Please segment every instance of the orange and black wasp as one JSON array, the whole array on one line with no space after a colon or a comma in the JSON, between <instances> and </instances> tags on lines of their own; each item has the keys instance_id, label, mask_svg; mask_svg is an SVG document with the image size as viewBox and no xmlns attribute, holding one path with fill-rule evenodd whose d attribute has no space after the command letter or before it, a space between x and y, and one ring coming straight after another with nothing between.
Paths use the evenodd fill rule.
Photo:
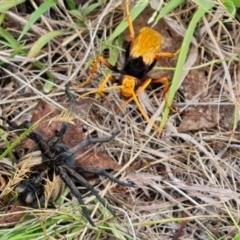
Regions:
<instances>
[{"instance_id":1,"label":"orange and black wasp","mask_svg":"<svg viewBox=\"0 0 240 240\"><path fill-rule=\"evenodd\" d=\"M125 54L125 61L122 69L119 69L108 62L104 57L100 56L96 59L94 63L90 74L85 82L78 87L83 87L87 85L90 81L93 74L97 71L97 67L100 62L113 71L120 74L120 78L118 80L111 74L106 77L96 91L92 91L85 94L80 97L81 98L92 93L98 93L105 98L104 91L112 89L119 88L120 90L120 95L126 100L125 104L130 102L130 101L134 100L144 118L159 130L158 126L152 122L146 113L143 109L137 97L141 93L151 84L160 83L164 84L163 91L165 98L166 103L167 101L166 94L169 88L168 78L164 77L153 79L147 76L148 72L152 70L158 60L162 57L166 57L170 58L178 54L178 51L174 53L166 52L160 52L164 39L162 35L156 31L149 27L142 28L136 38L135 37L132 21L130 16L129 5L128 0L126 0L126 10L127 20L129 28L130 34ZM109 81L119 84L116 86L106 88L106 83Z\"/></svg>"}]
</instances>

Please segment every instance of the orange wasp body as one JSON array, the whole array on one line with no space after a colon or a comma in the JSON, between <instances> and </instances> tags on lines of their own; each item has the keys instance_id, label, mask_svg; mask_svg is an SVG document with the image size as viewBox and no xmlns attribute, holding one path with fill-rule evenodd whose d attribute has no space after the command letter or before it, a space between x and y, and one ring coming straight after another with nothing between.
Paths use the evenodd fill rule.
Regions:
<instances>
[{"instance_id":1,"label":"orange wasp body","mask_svg":"<svg viewBox=\"0 0 240 240\"><path fill-rule=\"evenodd\" d=\"M130 36L126 50L125 57L125 61L123 66L120 70L115 66L111 65L106 59L100 56L95 60L91 73L85 82L78 87L82 87L88 84L93 74L97 71L97 67L100 62L113 71L121 74L120 79L116 79L113 75L108 75L104 80L96 91L89 92L81 96L81 98L89 94L96 92L105 98L104 91L116 88L120 88L120 92L121 96L125 99L127 103L133 100L135 101L141 113L145 119L149 122L156 128L161 131L158 126L151 121L139 102L137 96L142 92L152 83L161 83L165 85L163 91L165 95L165 101L166 99L166 93L168 90L168 79L164 77L156 79L149 78L147 75L148 72L153 69L157 61L161 57L172 57L179 53L168 53L160 52L163 42L163 36L156 31L148 27L142 28L136 38L134 36L134 32L132 23L129 12L128 1L126 1L126 8L127 18L130 34ZM118 83L118 87L114 87L105 88L106 84L109 80Z\"/></svg>"}]
</instances>

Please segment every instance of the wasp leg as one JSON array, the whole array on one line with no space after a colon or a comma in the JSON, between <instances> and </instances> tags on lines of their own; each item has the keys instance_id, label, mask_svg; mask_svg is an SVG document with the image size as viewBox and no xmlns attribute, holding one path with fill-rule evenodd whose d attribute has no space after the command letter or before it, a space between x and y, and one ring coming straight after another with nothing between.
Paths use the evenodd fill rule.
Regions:
<instances>
[{"instance_id":1,"label":"wasp leg","mask_svg":"<svg viewBox=\"0 0 240 240\"><path fill-rule=\"evenodd\" d=\"M108 75L101 84L97 90L90 91L78 97L78 99L81 99L89 95L98 93L99 94L103 97L104 94L103 91L109 90L112 88L104 88L104 87L109 80L114 81L111 79L115 79L112 75Z\"/></svg>"},{"instance_id":2,"label":"wasp leg","mask_svg":"<svg viewBox=\"0 0 240 240\"><path fill-rule=\"evenodd\" d=\"M112 65L113 64L111 64L104 58L100 56L98 57L97 58L93 64L91 72L86 80L86 81L81 84L77 86L72 83L71 82L72 87L77 88L82 88L89 84L94 73L96 73L97 69L97 67L100 61L104 66L105 66L109 68L111 70L115 72L119 73L119 71L117 67Z\"/></svg>"},{"instance_id":3,"label":"wasp leg","mask_svg":"<svg viewBox=\"0 0 240 240\"><path fill-rule=\"evenodd\" d=\"M154 79L153 78L152 83L161 83L165 86L163 88L164 98L167 106L171 111L176 113L177 111L172 107L168 104L168 99L167 94L169 87L169 82L167 78L165 77L161 77L163 78Z\"/></svg>"},{"instance_id":4,"label":"wasp leg","mask_svg":"<svg viewBox=\"0 0 240 240\"><path fill-rule=\"evenodd\" d=\"M129 6L129 2L130 1L126 0L126 12L128 25L130 34L129 38L129 42L132 42L134 39L135 35L133 26L130 14Z\"/></svg>"},{"instance_id":5,"label":"wasp leg","mask_svg":"<svg viewBox=\"0 0 240 240\"><path fill-rule=\"evenodd\" d=\"M173 57L177 55L179 54L177 53L179 53L181 49L177 50L177 51L173 53L169 52L161 52L157 53L157 55L155 57L156 60L158 60L162 57L172 58Z\"/></svg>"},{"instance_id":6,"label":"wasp leg","mask_svg":"<svg viewBox=\"0 0 240 240\"><path fill-rule=\"evenodd\" d=\"M101 95L105 89L105 85L106 85L108 81L115 82L116 82L116 78L112 75L111 74L109 75L103 80L101 84L98 88L97 93L99 93Z\"/></svg>"},{"instance_id":7,"label":"wasp leg","mask_svg":"<svg viewBox=\"0 0 240 240\"><path fill-rule=\"evenodd\" d=\"M137 89L136 94L133 89L132 92L132 97L126 101L125 101L123 105L122 105L118 108L117 113L131 101L134 100L138 108L142 115L148 123L152 125L159 133L162 133L162 128L161 128L154 123L148 116L147 114L142 107L137 97L140 94L144 91L151 82L152 80L153 79L149 78L143 82L141 86Z\"/></svg>"},{"instance_id":8,"label":"wasp leg","mask_svg":"<svg viewBox=\"0 0 240 240\"><path fill-rule=\"evenodd\" d=\"M88 92L78 97L78 100L83 98L91 94L95 94L96 93L98 94L107 102L108 106L111 106L111 104L104 93L104 91L118 88L117 86L109 87L110 88L105 88L105 84L106 85L108 81L116 82L116 80L114 76L110 74L106 77L98 88L97 90L91 91Z\"/></svg>"},{"instance_id":9,"label":"wasp leg","mask_svg":"<svg viewBox=\"0 0 240 240\"><path fill-rule=\"evenodd\" d=\"M164 85L163 89L164 95L166 94L169 88L169 82L167 78L165 77L160 77L162 78L154 79L153 79L151 83L160 83Z\"/></svg>"},{"instance_id":10,"label":"wasp leg","mask_svg":"<svg viewBox=\"0 0 240 240\"><path fill-rule=\"evenodd\" d=\"M148 79L144 81L138 89L137 88L136 94L135 93L133 89L131 95L133 96L131 97L124 102L117 110L116 112L119 113L120 110L122 109L129 103L133 100L134 100L134 95L139 95L140 94L144 91L151 82L152 81L151 78L148 78ZM123 92L125 87L125 86L123 84L122 89Z\"/></svg>"},{"instance_id":11,"label":"wasp leg","mask_svg":"<svg viewBox=\"0 0 240 240\"><path fill-rule=\"evenodd\" d=\"M130 187L134 187L134 185L132 184L121 181L113 176L108 172L106 170L94 168L79 166L81 167L76 167L77 172L80 173L90 173L100 176L98 175L103 176L110 179L112 181L120 185Z\"/></svg>"},{"instance_id":12,"label":"wasp leg","mask_svg":"<svg viewBox=\"0 0 240 240\"><path fill-rule=\"evenodd\" d=\"M146 83L146 84L143 84L145 85L139 87L135 95L134 91L133 94L133 99L135 102L139 109L139 110L147 122L151 124L161 135L162 131L162 128L161 128L154 123L148 116L147 114L143 109L137 97L137 95L138 95L145 90L147 86L148 86L150 82L149 82L147 78ZM151 80L150 78L149 80Z\"/></svg>"},{"instance_id":13,"label":"wasp leg","mask_svg":"<svg viewBox=\"0 0 240 240\"><path fill-rule=\"evenodd\" d=\"M105 85L106 85L108 81L115 82L116 82L116 78L112 75L111 74L107 76L98 88L97 91L97 92L107 103L110 108L111 104L105 94L104 95Z\"/></svg>"}]
</instances>

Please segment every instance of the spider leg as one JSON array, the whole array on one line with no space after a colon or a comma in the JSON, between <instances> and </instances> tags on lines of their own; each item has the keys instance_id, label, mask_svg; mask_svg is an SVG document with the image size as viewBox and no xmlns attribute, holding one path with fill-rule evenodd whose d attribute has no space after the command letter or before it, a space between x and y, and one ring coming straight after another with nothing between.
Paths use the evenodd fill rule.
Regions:
<instances>
[{"instance_id":1,"label":"spider leg","mask_svg":"<svg viewBox=\"0 0 240 240\"><path fill-rule=\"evenodd\" d=\"M60 141L67 130L68 124L69 123L63 123L59 132L58 132L50 139L48 141L44 140L44 139L41 133L36 130L33 130L30 134L29 132L28 137L34 141L37 145L37 146L30 150L33 151L37 147L39 148L41 152L49 158L52 159L54 156L52 152L51 151L51 147L55 146ZM3 130L21 130L20 134L21 133L24 132L24 129L27 129L31 127L31 123L29 121L25 121L21 124L20 125L16 125L16 124L7 120L0 116L0 119L6 121L9 126L9 127L0 126Z\"/></svg>"},{"instance_id":2,"label":"spider leg","mask_svg":"<svg viewBox=\"0 0 240 240\"><path fill-rule=\"evenodd\" d=\"M70 101L71 102L75 102L75 97L74 96L70 91L70 83L67 83L65 86L65 92Z\"/></svg>"},{"instance_id":3,"label":"spider leg","mask_svg":"<svg viewBox=\"0 0 240 240\"><path fill-rule=\"evenodd\" d=\"M107 138L88 138L76 146L72 148L67 152L72 155L73 154L74 154L78 151L92 144L108 142L115 138L120 132L118 131L114 133L109 137Z\"/></svg>"},{"instance_id":4,"label":"spider leg","mask_svg":"<svg viewBox=\"0 0 240 240\"><path fill-rule=\"evenodd\" d=\"M61 127L59 131L57 132L56 132L55 136L54 136L47 141L47 143L49 146L50 149L52 147L59 143L62 139L67 130L68 126L68 123L64 122Z\"/></svg>"},{"instance_id":5,"label":"spider leg","mask_svg":"<svg viewBox=\"0 0 240 240\"><path fill-rule=\"evenodd\" d=\"M28 128L32 125L31 124L29 121L25 121L19 125L15 124L17 123L12 122L1 116L0 115L0 119L1 119L6 122L9 126L10 127L7 127L0 125L0 129L1 128L6 131L20 130L22 130L22 131L20 131L20 135L23 131L24 132L24 129Z\"/></svg>"},{"instance_id":6,"label":"spider leg","mask_svg":"<svg viewBox=\"0 0 240 240\"><path fill-rule=\"evenodd\" d=\"M92 220L86 207L85 206L84 202L80 193L77 188L74 184L69 176L68 177L69 172L67 167L65 166L58 166L59 170L59 174L62 179L66 185L67 186L68 186L71 191L75 196L78 200L78 201L82 206L82 210L84 215L92 226L95 226Z\"/></svg>"},{"instance_id":7,"label":"spider leg","mask_svg":"<svg viewBox=\"0 0 240 240\"><path fill-rule=\"evenodd\" d=\"M65 165L61 167L64 167L66 171L66 172L82 185L90 191L91 191L92 194L96 196L96 197L102 205L108 209L115 218L116 216L113 210L108 206L106 202L99 194L90 183L79 174L76 172L71 168Z\"/></svg>"},{"instance_id":8,"label":"spider leg","mask_svg":"<svg viewBox=\"0 0 240 240\"><path fill-rule=\"evenodd\" d=\"M48 143L48 141L45 141L42 135L42 134L35 130L29 134L28 137L34 141L38 146L38 147L44 156L45 155L47 158L52 159L54 157L53 153L51 151L50 147Z\"/></svg>"},{"instance_id":9,"label":"spider leg","mask_svg":"<svg viewBox=\"0 0 240 240\"><path fill-rule=\"evenodd\" d=\"M119 133L119 131L116 131L118 132L111 134L113 135L108 138L88 138L84 141L80 143L74 147L70 149L66 149L65 151L60 151L58 152L63 152L56 156L55 160L59 166L65 164L69 166L73 166L75 162L75 158L73 158L74 154L80 150L92 144L107 142L108 142L115 138ZM64 144L63 146L59 144L55 147L64 147ZM66 148L66 145L65 146Z\"/></svg>"},{"instance_id":10,"label":"spider leg","mask_svg":"<svg viewBox=\"0 0 240 240\"><path fill-rule=\"evenodd\" d=\"M28 137L32 139L38 146L40 150L47 158L52 159L54 158L54 152L50 149L52 148L59 143L62 139L67 130L68 126L68 123L63 123L60 130L53 137L46 141L43 137L42 134L35 130L28 135Z\"/></svg>"},{"instance_id":11,"label":"spider leg","mask_svg":"<svg viewBox=\"0 0 240 240\"><path fill-rule=\"evenodd\" d=\"M75 112L76 110L77 102L74 96L70 91L70 83L67 83L65 86L65 92L66 94L69 99L69 105L68 110L71 114L71 112Z\"/></svg>"},{"instance_id":12,"label":"spider leg","mask_svg":"<svg viewBox=\"0 0 240 240\"><path fill-rule=\"evenodd\" d=\"M4 118L0 116L0 119L4 120L9 126L4 126L0 125L0 128L4 130L5 131L16 131L17 135L23 134L25 130L31 127L32 124L28 121L25 121L19 125ZM28 137L34 141L36 143L43 140L43 138L41 134L35 130L29 134L28 133ZM28 152L32 152L36 150L37 149L37 145L36 145Z\"/></svg>"},{"instance_id":13,"label":"spider leg","mask_svg":"<svg viewBox=\"0 0 240 240\"><path fill-rule=\"evenodd\" d=\"M118 179L113 176L108 172L106 170L94 168L90 168L81 166L80 167L76 167L78 173L91 173L97 175L103 176L110 179L112 181L119 184L120 185L130 187L134 187L134 185L129 183L124 182Z\"/></svg>"}]
</instances>

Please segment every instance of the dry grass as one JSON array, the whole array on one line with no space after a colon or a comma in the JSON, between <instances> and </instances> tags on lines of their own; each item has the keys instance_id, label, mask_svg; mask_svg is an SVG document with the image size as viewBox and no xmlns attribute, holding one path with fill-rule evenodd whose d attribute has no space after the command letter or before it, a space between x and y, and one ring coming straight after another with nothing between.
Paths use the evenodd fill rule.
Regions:
<instances>
[{"instance_id":1,"label":"dry grass","mask_svg":"<svg viewBox=\"0 0 240 240\"><path fill-rule=\"evenodd\" d=\"M240 12L238 11L235 18L229 21L229 14L218 2L214 9L200 21L196 28L174 103L180 114L170 114L164 133L159 137L155 130L145 121L133 103L128 105L121 114L116 115L114 109L123 103L116 90L109 92L108 98L112 105L111 109L102 99L97 100L92 111L77 117L89 132L96 130L101 138L118 127L122 132L113 142L98 146L120 164L124 166L121 172L128 169L129 173L125 173L124 180L135 183L135 187L124 193L111 191L112 185L103 180L104 187L102 194L116 211L118 218L114 219L103 207L93 204L93 197L86 196L84 200L93 212L94 221L99 228L93 228L88 225L83 225L77 201L66 199L67 192L58 202L59 210L32 210L32 218L28 218L11 229L12 239L23 231L28 234L25 239L39 239L49 237L49 239L119 239L174 239L212 239L231 239L239 233L240 204L239 191L240 156L239 151L239 127L240 37ZM1 92L0 115L18 121L29 118L39 99L43 99L62 110L65 101L64 86L70 80L77 84L84 81L89 73L89 66L100 51L112 32L123 19L124 11L121 1L112 1L98 8L82 20L76 19L72 13L61 7L60 3L44 14L33 26L19 42L23 48L14 49L7 44L5 39L1 39L0 51L1 69ZM17 40L37 3L32 0L7 11L1 26ZM197 7L195 1L188 1L166 17L166 22L182 37ZM28 53L42 34L54 30L60 30L67 33L55 38L43 48L36 59L45 66L40 70L24 52ZM153 116L151 111L160 113L152 118L160 123L164 104L159 91L153 94L147 90L148 97L141 103L149 110L149 117ZM85 88L76 90L76 96L97 88L106 73L104 67L100 66L90 85ZM49 75L53 75L54 81L50 94L44 93ZM108 47L111 52L121 50L121 45L113 41ZM6 228L0 231L1 239L5 239L10 230ZM162 48L168 51L172 49L167 40ZM143 27L143 23L136 20L134 24L137 29ZM2 204L2 216L6 215L6 206ZM150 16L143 11L142 15L146 20ZM119 66L123 57L122 51L119 57ZM165 67L175 67L165 61ZM104 54L108 57L109 53L105 50ZM100 184L97 189L102 189Z\"/></svg>"}]
</instances>

